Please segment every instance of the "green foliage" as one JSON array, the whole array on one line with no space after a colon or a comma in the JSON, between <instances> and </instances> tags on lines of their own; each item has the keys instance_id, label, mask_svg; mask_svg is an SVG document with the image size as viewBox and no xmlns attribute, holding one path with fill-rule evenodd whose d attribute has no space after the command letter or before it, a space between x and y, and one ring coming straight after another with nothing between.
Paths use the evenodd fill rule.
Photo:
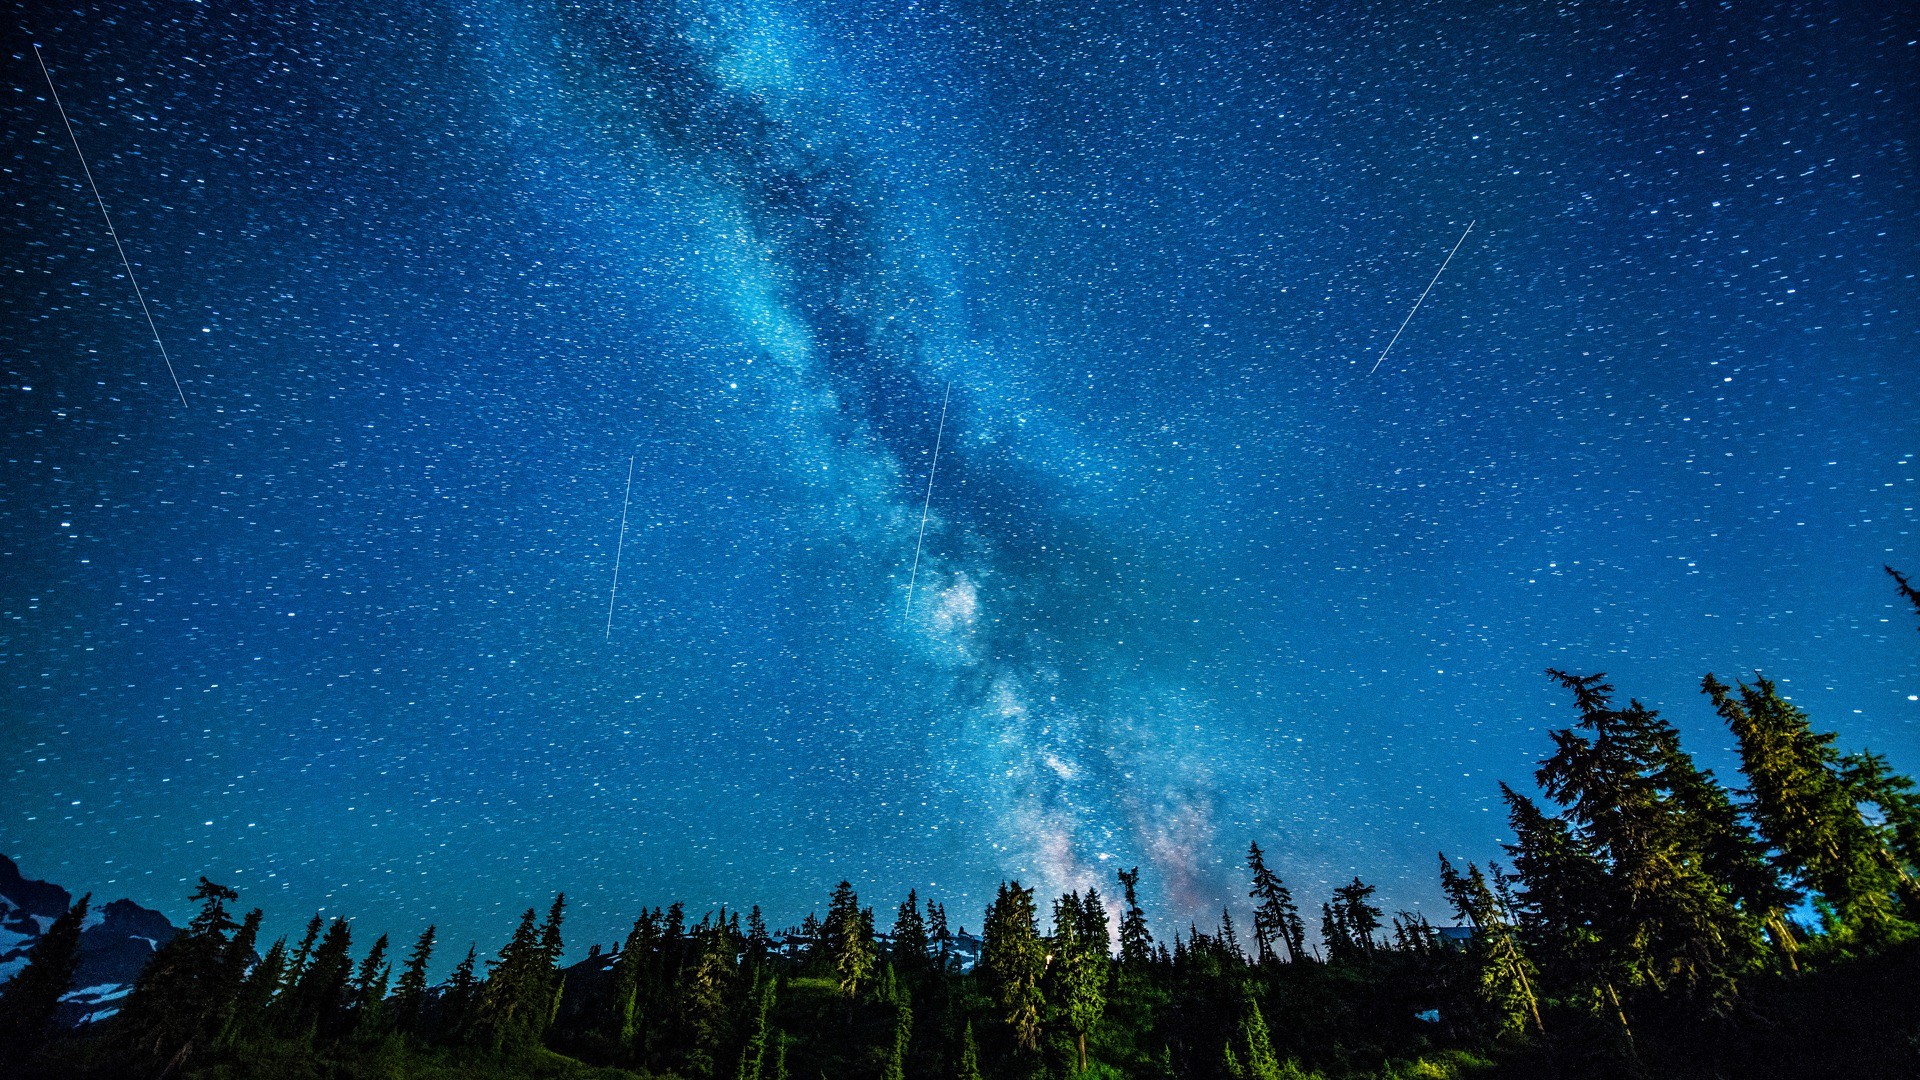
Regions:
<instances>
[{"instance_id":1,"label":"green foliage","mask_svg":"<svg viewBox=\"0 0 1920 1080\"><path fill-rule=\"evenodd\" d=\"M1022 888L1017 881L1002 884L985 918L981 963L1003 1017L1019 1046L1031 1052L1039 1047L1044 999L1040 985L1046 966L1046 952L1036 927L1033 890Z\"/></svg>"},{"instance_id":2,"label":"green foliage","mask_svg":"<svg viewBox=\"0 0 1920 1080\"><path fill-rule=\"evenodd\" d=\"M1817 895L1826 914L1828 933L1844 944L1858 938L1867 943L1883 943L1913 935L1915 928L1909 918L1913 897L1912 864L1899 853L1918 823L1902 778L1893 776L1877 757L1844 758L1834 749L1835 733L1814 731L1805 712L1781 697L1769 679L1738 685L1737 693L1708 674L1702 688L1737 739L1751 799L1750 812L1761 836L1775 850L1780 867ZM1863 803L1894 808L1885 825L1875 826L1861 815Z\"/></svg>"}]
</instances>

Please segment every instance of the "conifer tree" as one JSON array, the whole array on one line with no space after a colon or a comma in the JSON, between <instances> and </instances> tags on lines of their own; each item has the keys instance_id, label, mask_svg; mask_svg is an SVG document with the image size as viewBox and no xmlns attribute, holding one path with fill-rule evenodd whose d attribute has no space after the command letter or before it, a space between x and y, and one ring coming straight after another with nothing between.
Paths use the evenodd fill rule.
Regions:
<instances>
[{"instance_id":1,"label":"conifer tree","mask_svg":"<svg viewBox=\"0 0 1920 1080\"><path fill-rule=\"evenodd\" d=\"M890 954L907 972L916 974L925 969L929 954L927 927L920 910L916 891L910 889L907 899L899 906L892 934Z\"/></svg>"},{"instance_id":2,"label":"conifer tree","mask_svg":"<svg viewBox=\"0 0 1920 1080\"><path fill-rule=\"evenodd\" d=\"M355 1029L363 1036L377 1035L385 1025L385 1006L390 974L390 965L387 960L388 938L384 933L376 940L357 970L350 992Z\"/></svg>"},{"instance_id":3,"label":"conifer tree","mask_svg":"<svg viewBox=\"0 0 1920 1080\"><path fill-rule=\"evenodd\" d=\"M895 1005L895 1020L893 1041L886 1057L882 1073L882 1080L906 1080L906 1067L912 1030L913 1014L909 1005L903 1001Z\"/></svg>"},{"instance_id":4,"label":"conifer tree","mask_svg":"<svg viewBox=\"0 0 1920 1080\"><path fill-rule=\"evenodd\" d=\"M306 926L302 937L295 949L283 975L283 982L278 991L282 993L290 992L300 981L310 964L312 955L325 924L321 915L316 912Z\"/></svg>"},{"instance_id":5,"label":"conifer tree","mask_svg":"<svg viewBox=\"0 0 1920 1080\"><path fill-rule=\"evenodd\" d=\"M353 972L350 924L343 918L335 918L314 950L299 983L292 992L293 1030L297 1033L318 1033L330 1037L341 1031L349 1004L349 989Z\"/></svg>"},{"instance_id":6,"label":"conifer tree","mask_svg":"<svg viewBox=\"0 0 1920 1080\"><path fill-rule=\"evenodd\" d=\"M1101 897L1096 888L1090 887L1082 898L1080 906L1079 935L1088 949L1096 952L1103 962L1111 958L1113 932L1110 918Z\"/></svg>"},{"instance_id":7,"label":"conifer tree","mask_svg":"<svg viewBox=\"0 0 1920 1080\"><path fill-rule=\"evenodd\" d=\"M823 928L828 959L836 976L840 992L848 999L851 1019L851 1004L861 988L873 975L879 958L874 941L871 910L860 908L857 895L848 881L841 881L834 891Z\"/></svg>"},{"instance_id":8,"label":"conifer tree","mask_svg":"<svg viewBox=\"0 0 1920 1080\"><path fill-rule=\"evenodd\" d=\"M1125 906L1120 929L1121 958L1124 965L1137 968L1147 963L1151 954L1153 939L1149 931L1144 913L1137 901L1137 888L1139 880L1139 867L1118 871L1117 876L1122 887Z\"/></svg>"},{"instance_id":9,"label":"conifer tree","mask_svg":"<svg viewBox=\"0 0 1920 1080\"><path fill-rule=\"evenodd\" d=\"M80 938L92 895L88 893L56 917L30 948L25 967L0 989L0 1063L24 1064L45 1041L61 997L68 992L78 963Z\"/></svg>"},{"instance_id":10,"label":"conifer tree","mask_svg":"<svg viewBox=\"0 0 1920 1080\"><path fill-rule=\"evenodd\" d=\"M1440 857L1442 888L1459 920L1475 929L1468 950L1477 967L1476 995L1496 1018L1496 1030L1503 1032L1522 1031L1529 1021L1537 1033L1544 1034L1534 987L1538 973L1522 947L1509 904L1492 888L1480 868L1469 862L1465 876L1459 873L1442 853Z\"/></svg>"},{"instance_id":11,"label":"conifer tree","mask_svg":"<svg viewBox=\"0 0 1920 1080\"><path fill-rule=\"evenodd\" d=\"M742 1049L740 1064L737 1070L737 1080L763 1080L767 1069L769 1045L780 1037L770 1023L776 996L776 979L768 974L756 972L754 985L749 998L751 1025L748 1037Z\"/></svg>"},{"instance_id":12,"label":"conifer tree","mask_svg":"<svg viewBox=\"0 0 1920 1080\"><path fill-rule=\"evenodd\" d=\"M237 928L225 905L238 897L236 891L203 878L189 898L202 906L184 930L157 949L128 996L119 1027L139 1055L171 1072L179 1069L194 1053L215 1041L224 1028L239 987L232 982L232 938Z\"/></svg>"},{"instance_id":13,"label":"conifer tree","mask_svg":"<svg viewBox=\"0 0 1920 1080\"><path fill-rule=\"evenodd\" d=\"M230 1045L268 1030L274 999L284 985L288 958L286 938L276 940L265 956L246 976L238 995L221 1044Z\"/></svg>"},{"instance_id":14,"label":"conifer tree","mask_svg":"<svg viewBox=\"0 0 1920 1080\"><path fill-rule=\"evenodd\" d=\"M470 943L469 951L450 976L441 999L442 1020L440 1027L443 1037L454 1042L465 1042L473 1033L477 1022L482 983L476 974L477 954L477 943Z\"/></svg>"},{"instance_id":15,"label":"conifer tree","mask_svg":"<svg viewBox=\"0 0 1920 1080\"><path fill-rule=\"evenodd\" d=\"M1256 947L1256 962L1263 964L1279 961L1283 949L1287 960L1298 961L1299 949L1295 942L1295 926L1300 923L1298 909L1287 886L1266 864L1263 853L1256 843L1251 843L1247 857L1253 885L1249 895L1256 903L1253 922Z\"/></svg>"},{"instance_id":16,"label":"conifer tree","mask_svg":"<svg viewBox=\"0 0 1920 1080\"><path fill-rule=\"evenodd\" d=\"M747 920L747 929L745 937L745 950L747 962L752 965L760 965L767 961L772 951L772 941L760 908L757 904L752 907Z\"/></svg>"},{"instance_id":17,"label":"conifer tree","mask_svg":"<svg viewBox=\"0 0 1920 1080\"><path fill-rule=\"evenodd\" d=\"M404 967L397 985L393 1001L393 1015L396 1026L403 1034L418 1031L427 991L427 968L433 949L436 927L430 924L421 934Z\"/></svg>"},{"instance_id":18,"label":"conifer tree","mask_svg":"<svg viewBox=\"0 0 1920 1080\"><path fill-rule=\"evenodd\" d=\"M979 1065L977 1045L970 1020L963 1027L961 1054L956 1076L957 1080L983 1080Z\"/></svg>"},{"instance_id":19,"label":"conifer tree","mask_svg":"<svg viewBox=\"0 0 1920 1080\"><path fill-rule=\"evenodd\" d=\"M1288 1073L1279 1062L1272 1047L1270 1032L1250 986L1244 989L1244 1008L1238 1031L1239 1053L1230 1040L1224 1051L1224 1069L1230 1080L1286 1080Z\"/></svg>"},{"instance_id":20,"label":"conifer tree","mask_svg":"<svg viewBox=\"0 0 1920 1080\"><path fill-rule=\"evenodd\" d=\"M1217 940L1224 959L1234 965L1243 964L1246 958L1231 917L1230 910L1223 908L1221 921Z\"/></svg>"},{"instance_id":21,"label":"conifer tree","mask_svg":"<svg viewBox=\"0 0 1920 1080\"><path fill-rule=\"evenodd\" d=\"M1080 1071L1087 1069L1086 1037L1098 1024L1105 1008L1106 966L1106 941L1104 935L1096 942L1083 936L1086 929L1085 904L1077 894L1069 893L1057 900L1054 911L1053 960L1048 974L1056 1016L1075 1042Z\"/></svg>"},{"instance_id":22,"label":"conifer tree","mask_svg":"<svg viewBox=\"0 0 1920 1080\"><path fill-rule=\"evenodd\" d=\"M1763 838L1778 853L1783 868L1818 895L1830 932L1845 942L1857 936L1871 942L1896 939L1912 933L1912 925L1903 915L1898 897L1910 880L1889 839L1861 816L1859 804L1866 788L1888 786L1877 782L1864 783L1860 769L1850 775L1847 761L1834 749L1835 733L1814 731L1804 711L1781 697L1770 680L1760 678L1732 689L1708 674L1701 685L1738 741L1750 799L1750 812Z\"/></svg>"},{"instance_id":23,"label":"conifer tree","mask_svg":"<svg viewBox=\"0 0 1920 1080\"><path fill-rule=\"evenodd\" d=\"M1022 888L1018 882L1003 883L985 919L981 965L1003 1016L1021 1047L1035 1051L1039 1045L1044 998L1040 986L1046 963L1045 950L1037 930L1032 890Z\"/></svg>"},{"instance_id":24,"label":"conifer tree","mask_svg":"<svg viewBox=\"0 0 1920 1080\"><path fill-rule=\"evenodd\" d=\"M934 950L938 970L943 973L949 970L952 964L954 939L949 927L944 905L929 901L927 905L927 918L929 939Z\"/></svg>"},{"instance_id":25,"label":"conifer tree","mask_svg":"<svg viewBox=\"0 0 1920 1080\"><path fill-rule=\"evenodd\" d=\"M1333 901L1323 907L1323 932L1334 960L1352 960L1370 956L1377 947L1376 935L1383 912L1368 901L1376 887L1364 884L1357 876L1347 885L1336 888Z\"/></svg>"},{"instance_id":26,"label":"conifer tree","mask_svg":"<svg viewBox=\"0 0 1920 1080\"><path fill-rule=\"evenodd\" d=\"M699 952L693 964L684 970L679 1019L682 1033L681 1072L695 1080L711 1080L716 1076L717 1056L726 1029L727 996L736 975L733 949L726 933L717 927L699 935Z\"/></svg>"},{"instance_id":27,"label":"conifer tree","mask_svg":"<svg viewBox=\"0 0 1920 1080\"><path fill-rule=\"evenodd\" d=\"M1516 865L1527 882L1527 899L1562 908L1538 920L1562 922L1566 936L1550 945L1601 994L1628 1033L1618 991L1623 986L1641 987L1719 1008L1732 994L1736 976L1756 963L1763 952L1762 916L1741 908L1735 882L1717 879L1715 869L1739 861L1738 836L1715 836L1716 822L1701 810L1706 780L1680 749L1676 730L1635 700L1617 709L1602 675L1580 677L1552 670L1550 675L1573 693L1581 717L1576 728L1551 732L1556 751L1542 762L1535 779L1562 814L1550 820L1528 801L1508 792Z\"/></svg>"},{"instance_id":28,"label":"conifer tree","mask_svg":"<svg viewBox=\"0 0 1920 1080\"><path fill-rule=\"evenodd\" d=\"M545 960L534 909L528 908L513 936L490 965L489 974L481 990L476 1019L483 1042L497 1052L529 1046L536 1041L546 1018L549 1002Z\"/></svg>"}]
</instances>

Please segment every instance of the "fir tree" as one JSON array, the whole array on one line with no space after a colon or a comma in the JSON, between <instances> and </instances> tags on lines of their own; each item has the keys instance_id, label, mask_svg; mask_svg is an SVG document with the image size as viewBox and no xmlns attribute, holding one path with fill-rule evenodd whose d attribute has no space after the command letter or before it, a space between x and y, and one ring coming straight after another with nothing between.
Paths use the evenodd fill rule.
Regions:
<instances>
[{"instance_id":1,"label":"fir tree","mask_svg":"<svg viewBox=\"0 0 1920 1080\"><path fill-rule=\"evenodd\" d=\"M955 1080L983 1080L979 1065L977 1044L973 1033L972 1024L968 1020L963 1029L960 1058Z\"/></svg>"},{"instance_id":2,"label":"fir tree","mask_svg":"<svg viewBox=\"0 0 1920 1080\"><path fill-rule=\"evenodd\" d=\"M193 1054L216 1040L225 1027L239 989L233 977L232 939L237 928L225 905L238 897L236 891L203 878L189 898L202 906L185 930L158 948L128 996L119 1028L140 1056L170 1072L180 1069Z\"/></svg>"},{"instance_id":3,"label":"fir tree","mask_svg":"<svg viewBox=\"0 0 1920 1080\"><path fill-rule=\"evenodd\" d=\"M954 938L950 930L944 906L929 901L927 905L927 918L929 938L935 953L938 970L944 974L952 966Z\"/></svg>"},{"instance_id":4,"label":"fir tree","mask_svg":"<svg viewBox=\"0 0 1920 1080\"><path fill-rule=\"evenodd\" d=\"M450 976L441 998L441 1030L444 1037L453 1042L464 1042L472 1035L477 1024L482 984L476 973L477 959L477 943L470 943L469 951Z\"/></svg>"},{"instance_id":5,"label":"fir tree","mask_svg":"<svg viewBox=\"0 0 1920 1080\"><path fill-rule=\"evenodd\" d=\"M896 1013L892 1045L889 1050L882 1071L882 1080L906 1080L906 1066L910 1045L913 1017L912 1009L902 1001L894 1007Z\"/></svg>"},{"instance_id":6,"label":"fir tree","mask_svg":"<svg viewBox=\"0 0 1920 1080\"><path fill-rule=\"evenodd\" d=\"M695 1080L709 1080L716 1075L717 1055L725 1033L727 1014L727 995L735 979L734 953L725 931L713 929L699 936L700 949L695 962L684 971L679 1020L682 1033L681 1072Z\"/></svg>"},{"instance_id":7,"label":"fir tree","mask_svg":"<svg viewBox=\"0 0 1920 1080\"><path fill-rule=\"evenodd\" d=\"M291 993L292 1029L297 1033L317 1033L330 1037L342 1030L349 1005L349 989L353 972L350 924L343 918L336 918L328 927L319 944L314 950L303 974Z\"/></svg>"},{"instance_id":8,"label":"fir tree","mask_svg":"<svg viewBox=\"0 0 1920 1080\"><path fill-rule=\"evenodd\" d=\"M1234 965L1244 964L1246 958L1228 909L1223 908L1219 935L1217 939L1224 959Z\"/></svg>"},{"instance_id":9,"label":"fir tree","mask_svg":"<svg viewBox=\"0 0 1920 1080\"><path fill-rule=\"evenodd\" d=\"M482 1041L496 1051L521 1049L537 1042L551 1004L547 969L534 909L528 908L514 934L490 966L490 971L480 993L476 1020Z\"/></svg>"},{"instance_id":10,"label":"fir tree","mask_svg":"<svg viewBox=\"0 0 1920 1080\"><path fill-rule=\"evenodd\" d=\"M1268 1027L1250 987L1244 990L1244 1009L1237 1033L1240 1050L1236 1053L1233 1043L1229 1042L1224 1051L1224 1069L1230 1080L1286 1080L1290 1071L1282 1067L1274 1052Z\"/></svg>"},{"instance_id":11,"label":"fir tree","mask_svg":"<svg viewBox=\"0 0 1920 1080\"><path fill-rule=\"evenodd\" d=\"M25 967L0 989L0 1063L24 1064L44 1042L61 997L69 990L79 958L80 937L90 904L90 894L83 896L54 919L29 950Z\"/></svg>"},{"instance_id":12,"label":"fir tree","mask_svg":"<svg viewBox=\"0 0 1920 1080\"><path fill-rule=\"evenodd\" d=\"M285 984L288 955L286 940L282 938L276 940L265 956L247 975L240 989L222 1044L230 1045L269 1030L271 1010L275 997Z\"/></svg>"},{"instance_id":13,"label":"fir tree","mask_svg":"<svg viewBox=\"0 0 1920 1080\"><path fill-rule=\"evenodd\" d=\"M770 975L756 974L754 986L749 997L751 1026L748 1037L742 1049L740 1063L736 1073L738 1080L763 1080L766 1071L770 1043L780 1037L770 1024L776 997L776 980Z\"/></svg>"},{"instance_id":14,"label":"fir tree","mask_svg":"<svg viewBox=\"0 0 1920 1080\"><path fill-rule=\"evenodd\" d=\"M1635 700L1617 709L1602 675L1578 677L1556 671L1548 673L1572 692L1581 715L1578 728L1552 732L1556 752L1542 762L1536 778L1544 792L1562 808L1563 819L1604 870L1599 891L1583 896L1585 923L1596 932L1610 968L1618 969L1629 983L1718 1005L1732 994L1734 976L1757 961L1762 952L1762 917L1740 908L1734 882L1717 879L1713 824L1690 805L1689 788L1705 782L1679 747L1677 731Z\"/></svg>"},{"instance_id":15,"label":"fir tree","mask_svg":"<svg viewBox=\"0 0 1920 1080\"><path fill-rule=\"evenodd\" d=\"M873 976L879 955L874 942L871 910L860 908L856 894L849 882L841 881L834 891L823 928L827 955L841 992L849 1002L849 1017L851 1021L851 1004L862 986Z\"/></svg>"},{"instance_id":16,"label":"fir tree","mask_svg":"<svg viewBox=\"0 0 1920 1080\"><path fill-rule=\"evenodd\" d=\"M307 924L301 940L295 949L285 971L279 992L288 992L299 983L305 974L325 923L321 915L316 912Z\"/></svg>"},{"instance_id":17,"label":"fir tree","mask_svg":"<svg viewBox=\"0 0 1920 1080\"><path fill-rule=\"evenodd\" d=\"M1442 889L1454 909L1456 918L1475 929L1467 948L1477 968L1475 991L1483 1007L1493 1015L1497 1032L1519 1032L1530 1022L1536 1032L1544 1034L1534 987L1538 972L1525 953L1512 917L1511 906L1496 893L1479 867L1469 862L1465 876L1459 873L1442 853L1440 859Z\"/></svg>"},{"instance_id":18,"label":"fir tree","mask_svg":"<svg viewBox=\"0 0 1920 1080\"><path fill-rule=\"evenodd\" d=\"M1121 958L1124 965L1135 968L1145 965L1149 960L1153 943L1144 912L1137 903L1137 888L1139 880L1139 868L1118 871L1117 876L1122 887L1125 906L1120 929Z\"/></svg>"},{"instance_id":19,"label":"fir tree","mask_svg":"<svg viewBox=\"0 0 1920 1080\"><path fill-rule=\"evenodd\" d=\"M1079 935L1088 949L1096 952L1103 961L1110 959L1112 946L1112 925L1103 901L1097 889L1090 887L1080 903Z\"/></svg>"},{"instance_id":20,"label":"fir tree","mask_svg":"<svg viewBox=\"0 0 1920 1080\"><path fill-rule=\"evenodd\" d=\"M1068 893L1056 902L1054 911L1053 960L1048 974L1056 1015L1075 1042L1080 1071L1087 1069L1086 1043L1088 1034L1097 1026L1105 1009L1106 965L1106 940L1104 935L1096 942L1085 937L1085 904L1076 894Z\"/></svg>"},{"instance_id":21,"label":"fir tree","mask_svg":"<svg viewBox=\"0 0 1920 1080\"><path fill-rule=\"evenodd\" d=\"M755 966L763 964L768 960L772 952L772 941L760 908L757 904L752 907L747 920L747 929L745 937L745 950L747 962Z\"/></svg>"},{"instance_id":22,"label":"fir tree","mask_svg":"<svg viewBox=\"0 0 1920 1080\"><path fill-rule=\"evenodd\" d=\"M404 967L393 1000L393 1018L398 1029L406 1034L418 1031L427 991L427 968L433 949L436 927L430 924L421 934Z\"/></svg>"},{"instance_id":23,"label":"fir tree","mask_svg":"<svg viewBox=\"0 0 1920 1080\"><path fill-rule=\"evenodd\" d=\"M890 955L910 973L917 973L925 968L929 953L926 923L921 913L916 890L910 890L907 899L900 904L892 931Z\"/></svg>"},{"instance_id":24,"label":"fir tree","mask_svg":"<svg viewBox=\"0 0 1920 1080\"><path fill-rule=\"evenodd\" d=\"M1297 906L1288 887L1266 864L1263 853L1256 843L1251 843L1247 858L1253 885L1249 895L1256 903L1253 923L1256 946L1256 962L1266 964L1279 960L1283 949L1288 962L1300 960L1300 950L1295 937L1300 920Z\"/></svg>"},{"instance_id":25,"label":"fir tree","mask_svg":"<svg viewBox=\"0 0 1920 1080\"><path fill-rule=\"evenodd\" d=\"M1017 881L1002 886L987 913L983 934L981 965L1004 1018L1022 1049L1037 1050L1041 1032L1041 1011L1045 1001L1040 986L1047 958L1036 925L1032 890L1022 888Z\"/></svg>"},{"instance_id":26,"label":"fir tree","mask_svg":"<svg viewBox=\"0 0 1920 1080\"><path fill-rule=\"evenodd\" d=\"M1819 896L1831 932L1844 942L1858 936L1870 942L1895 939L1912 934L1912 924L1903 918L1897 898L1907 877L1887 835L1875 829L1859 813L1863 786L1859 772L1850 777L1847 763L1834 748L1835 734L1814 732L1804 711L1779 696L1773 683L1763 678L1738 686L1738 694L1709 674L1701 684L1739 743L1743 772L1749 784L1750 812L1766 842L1778 853L1782 867Z\"/></svg>"},{"instance_id":27,"label":"fir tree","mask_svg":"<svg viewBox=\"0 0 1920 1080\"><path fill-rule=\"evenodd\" d=\"M388 938L383 934L377 939L359 966L350 991L355 1028L363 1036L377 1035L385 1025L385 1005L390 973L390 965L387 960Z\"/></svg>"}]
</instances>

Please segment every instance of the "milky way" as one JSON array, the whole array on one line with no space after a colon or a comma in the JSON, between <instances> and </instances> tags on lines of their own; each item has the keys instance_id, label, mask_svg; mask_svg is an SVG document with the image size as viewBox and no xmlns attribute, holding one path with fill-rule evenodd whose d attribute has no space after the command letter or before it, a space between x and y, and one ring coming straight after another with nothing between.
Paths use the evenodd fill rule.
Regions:
<instances>
[{"instance_id":1,"label":"milky way","mask_svg":"<svg viewBox=\"0 0 1920 1080\"><path fill-rule=\"evenodd\" d=\"M1598 670L1674 719L1704 761L1727 771L1729 742L1696 692L1698 676L1767 670L1824 724L1920 769L1920 643L1879 565L1920 566L1915 536L1913 55L1891 11L1623 14L1443 5L1300 9L974 3L889 5L633 3L435 5L406 20L332 4L238 13L141 6L92 8L35 26L192 403L172 397L24 37L11 50L6 219L3 737L14 767L0 841L29 874L178 909L182 882L206 872L289 927L320 906L397 933L428 919L455 937L499 937L512 913L565 888L587 938L610 936L642 903L754 903L795 922L843 875L882 905L918 887L971 927L1000 879L1112 891L1115 869L1138 865L1161 927L1244 903L1238 857L1256 839L1308 898L1358 871L1396 907L1434 906L1433 853L1498 854L1497 779L1523 782L1565 710L1541 669ZM952 386L911 611L905 605L944 391ZM1478 221L1376 374L1370 368L1469 220ZM609 597L629 459L635 462L617 595Z\"/></svg>"}]
</instances>

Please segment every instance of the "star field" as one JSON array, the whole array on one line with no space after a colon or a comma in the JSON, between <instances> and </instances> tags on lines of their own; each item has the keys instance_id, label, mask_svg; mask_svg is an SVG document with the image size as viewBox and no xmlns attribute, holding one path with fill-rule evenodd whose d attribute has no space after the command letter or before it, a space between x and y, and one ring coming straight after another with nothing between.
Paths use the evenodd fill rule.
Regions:
<instances>
[{"instance_id":1,"label":"star field","mask_svg":"<svg viewBox=\"0 0 1920 1080\"><path fill-rule=\"evenodd\" d=\"M1252 839L1307 898L1359 872L1393 908L1438 908L1434 851L1483 860L1506 835L1496 781L1522 784L1571 710L1541 670L1597 671L1676 721L1701 761L1730 774L1732 752L1697 683L1764 670L1842 742L1920 769L1920 639L1880 565L1917 569L1915 43L1897 5L1318 5L638 3L425 4L396 17L371 6L106 4L36 12L8 46L0 307L0 743L8 756L0 844L30 874L179 912L198 874L234 885L284 933L320 906L401 935L434 920L446 941L503 937L513 914L564 888L579 942L609 939L645 903L762 904L776 924L799 921L843 875L878 905L920 888L972 929L1001 877L1078 889L1138 863L1157 929L1246 903L1239 858ZM31 53L39 42L182 379L180 408ZM953 386L912 612L904 604L943 389ZM1478 223L1376 374L1367 372L1470 219ZM608 593L629 459L635 474L610 639Z\"/></svg>"}]
</instances>

